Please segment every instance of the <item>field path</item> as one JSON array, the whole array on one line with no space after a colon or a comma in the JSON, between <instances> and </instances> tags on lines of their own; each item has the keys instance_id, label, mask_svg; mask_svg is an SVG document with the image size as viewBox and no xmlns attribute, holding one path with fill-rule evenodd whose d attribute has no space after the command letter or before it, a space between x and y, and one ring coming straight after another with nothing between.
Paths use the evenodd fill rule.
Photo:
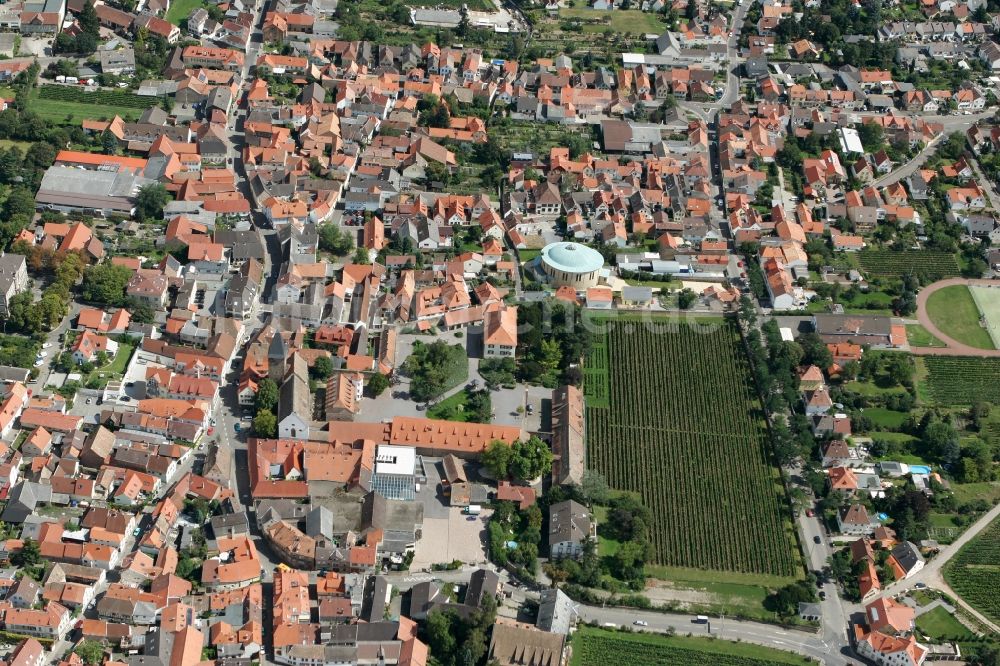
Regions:
<instances>
[{"instance_id":1,"label":"field path","mask_svg":"<svg viewBox=\"0 0 1000 666\"><path fill-rule=\"evenodd\" d=\"M916 318L929 332L947 345L943 348L917 347L911 347L911 352L916 355L933 356L962 356L985 357L1000 357L1000 350L985 350L960 343L944 333L933 323L927 311L927 301L932 294L940 289L951 286L971 286L1000 287L1000 282L984 279L949 278L931 284L921 290L917 296L917 305Z\"/></svg>"}]
</instances>

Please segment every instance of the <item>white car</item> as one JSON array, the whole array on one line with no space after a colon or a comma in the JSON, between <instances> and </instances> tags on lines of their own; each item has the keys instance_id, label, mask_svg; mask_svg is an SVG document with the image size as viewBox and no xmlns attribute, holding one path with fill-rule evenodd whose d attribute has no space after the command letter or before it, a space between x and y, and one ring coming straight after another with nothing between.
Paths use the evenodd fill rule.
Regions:
<instances>
[{"instance_id":1,"label":"white car","mask_svg":"<svg viewBox=\"0 0 1000 666\"><path fill-rule=\"evenodd\" d=\"M44 361L42 360L38 360L32 365L36 368L42 366L44 363Z\"/></svg>"},{"instance_id":2,"label":"white car","mask_svg":"<svg viewBox=\"0 0 1000 666\"><path fill-rule=\"evenodd\" d=\"M38 358L43 358L47 357L48 353L49 352L43 351L39 351L37 355Z\"/></svg>"},{"instance_id":3,"label":"white car","mask_svg":"<svg viewBox=\"0 0 1000 666\"><path fill-rule=\"evenodd\" d=\"M648 622L643 620L638 620L638 619L633 622L633 625L637 626L648 627Z\"/></svg>"},{"instance_id":4,"label":"white car","mask_svg":"<svg viewBox=\"0 0 1000 666\"><path fill-rule=\"evenodd\" d=\"M42 345L43 350L44 349L48 349L52 347L53 346L51 342L47 342Z\"/></svg>"}]
</instances>

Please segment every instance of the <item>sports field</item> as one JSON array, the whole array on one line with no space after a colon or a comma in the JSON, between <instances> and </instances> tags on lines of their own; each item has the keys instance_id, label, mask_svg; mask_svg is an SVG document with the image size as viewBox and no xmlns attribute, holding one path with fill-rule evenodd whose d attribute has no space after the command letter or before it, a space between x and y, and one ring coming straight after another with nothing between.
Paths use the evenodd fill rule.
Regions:
<instances>
[{"instance_id":1,"label":"sports field","mask_svg":"<svg viewBox=\"0 0 1000 666\"><path fill-rule=\"evenodd\" d=\"M936 327L944 334L963 344L980 349L995 349L994 344L990 335L981 323L981 313L970 287L963 285L950 285L934 291L927 300L927 314Z\"/></svg>"},{"instance_id":2,"label":"sports field","mask_svg":"<svg viewBox=\"0 0 1000 666\"><path fill-rule=\"evenodd\" d=\"M1000 288L977 286L968 287L985 323L985 329L992 339L994 347L1000 349Z\"/></svg>"},{"instance_id":3,"label":"sports field","mask_svg":"<svg viewBox=\"0 0 1000 666\"><path fill-rule=\"evenodd\" d=\"M780 478L769 457L769 443L761 409L735 322L716 318L695 323L664 317L649 321L620 317L600 320L603 330L598 332L584 368L584 386L587 405L587 465L605 475L613 488L637 492L653 513L652 538L655 547L654 564L693 569L738 572L750 577L794 577L801 573L790 516Z\"/></svg>"}]
</instances>

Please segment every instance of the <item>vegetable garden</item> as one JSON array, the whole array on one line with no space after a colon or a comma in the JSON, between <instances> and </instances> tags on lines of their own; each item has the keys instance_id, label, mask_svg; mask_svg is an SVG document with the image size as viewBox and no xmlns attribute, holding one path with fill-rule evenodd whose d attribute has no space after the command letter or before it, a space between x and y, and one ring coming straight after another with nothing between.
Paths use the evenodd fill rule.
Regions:
<instances>
[{"instance_id":1,"label":"vegetable garden","mask_svg":"<svg viewBox=\"0 0 1000 666\"><path fill-rule=\"evenodd\" d=\"M793 654L745 643L734 643L723 641L711 641L703 638L669 637L657 635L621 633L587 627L582 627L572 639L572 653L571 666L603 666L612 662L622 666L772 666L776 664L807 664L808 660Z\"/></svg>"},{"instance_id":2,"label":"vegetable garden","mask_svg":"<svg viewBox=\"0 0 1000 666\"><path fill-rule=\"evenodd\" d=\"M671 319L643 322L620 319L607 320L603 333L597 333L583 374L587 407L587 465L605 475L612 488L638 492L655 517L650 529L656 564L793 578L801 571L793 546L795 537L777 470L770 464L764 418L735 322L716 319L708 326L698 326Z\"/></svg>"},{"instance_id":3,"label":"vegetable garden","mask_svg":"<svg viewBox=\"0 0 1000 666\"><path fill-rule=\"evenodd\" d=\"M998 400L996 391L997 379L1000 375L1000 358L991 358L927 356L923 359L928 371L927 382L930 395L935 402L944 405L970 404L982 400L989 400L994 402Z\"/></svg>"},{"instance_id":4,"label":"vegetable garden","mask_svg":"<svg viewBox=\"0 0 1000 666\"><path fill-rule=\"evenodd\" d=\"M937 280L960 275L960 267L954 254L942 251L929 250L909 251L900 251L877 249L865 249L859 255L860 265L864 272L870 276L898 278L910 273L923 276L928 280Z\"/></svg>"},{"instance_id":5,"label":"vegetable garden","mask_svg":"<svg viewBox=\"0 0 1000 666\"><path fill-rule=\"evenodd\" d=\"M995 623L1000 623L1000 518L993 521L987 529L978 535L961 549L951 562L945 566L944 575L946 582L958 595L988 618Z\"/></svg>"}]
</instances>

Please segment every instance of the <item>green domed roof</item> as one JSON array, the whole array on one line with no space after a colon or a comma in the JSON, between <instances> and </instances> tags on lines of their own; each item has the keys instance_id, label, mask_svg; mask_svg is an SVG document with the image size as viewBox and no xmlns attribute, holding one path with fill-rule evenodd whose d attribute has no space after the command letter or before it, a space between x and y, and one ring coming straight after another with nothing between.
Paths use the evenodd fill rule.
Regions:
<instances>
[{"instance_id":1,"label":"green domed roof","mask_svg":"<svg viewBox=\"0 0 1000 666\"><path fill-rule=\"evenodd\" d=\"M603 256L595 250L587 246L573 242L559 242L547 245L542 251L542 258L550 266L556 270L571 273L588 273L601 269L604 264Z\"/></svg>"}]
</instances>

